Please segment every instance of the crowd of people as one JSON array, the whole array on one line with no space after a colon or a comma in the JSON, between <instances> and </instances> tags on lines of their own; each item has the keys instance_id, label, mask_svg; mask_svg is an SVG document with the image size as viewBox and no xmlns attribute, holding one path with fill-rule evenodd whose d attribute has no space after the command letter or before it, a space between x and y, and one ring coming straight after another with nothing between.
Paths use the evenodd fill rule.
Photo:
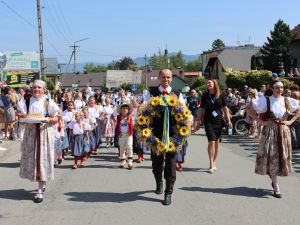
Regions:
<instances>
[{"instance_id":1,"label":"crowd of people","mask_svg":"<svg viewBox=\"0 0 300 225\"><path fill-rule=\"evenodd\" d=\"M22 155L20 169L20 177L38 182L38 188L35 198L36 203L43 201L43 195L46 181L54 179L54 165L59 166L67 155L73 157L73 169L84 167L91 155L101 154L101 148L116 148L116 152L120 161L119 168L134 169L134 153L138 164L144 161L144 153L149 152L152 160L152 168L156 183L155 193L159 194L163 193L163 172L166 182L164 204L167 205L171 204L171 197L176 179L176 169L181 172L188 144L186 142L179 152L166 152L166 154L158 154L145 146L139 135L135 125L137 121L140 106L150 101L151 97L162 95L176 94L181 103L187 105L194 119L191 129L193 134L200 128L200 124L204 125L208 143L209 173L214 174L217 169L216 163L222 134L226 128L232 129L232 115L238 111L241 107L245 107L247 113L246 120L249 125L249 137L259 137L260 141L255 168L255 173L270 176L275 197L281 197L277 176L287 176L291 171L291 156L292 144L299 148L300 138L300 125L297 121L299 116L299 87L295 84L291 86L289 90L283 90L283 84L278 79L278 75L273 73L271 83L263 85L259 91L246 85L241 93L236 89L227 88L223 94L216 80L207 80L207 91L203 94L192 89L188 96L171 89L172 73L167 69L161 71L159 76L160 84L157 88L134 94L121 90L105 93L98 90L93 90L89 87L83 90L75 90L63 89L58 86L54 92L50 92L45 89L45 82L38 80L34 81L33 85L21 88L17 92L9 87L4 87L1 93L0 105L4 124L4 138L22 140ZM29 114L34 115L39 114L49 119L39 124L25 124L20 121ZM152 128L157 137L162 138L164 129L162 115L154 119L161 122L154 123ZM170 136L174 135L172 131L174 116L170 115Z\"/></svg>"}]
</instances>

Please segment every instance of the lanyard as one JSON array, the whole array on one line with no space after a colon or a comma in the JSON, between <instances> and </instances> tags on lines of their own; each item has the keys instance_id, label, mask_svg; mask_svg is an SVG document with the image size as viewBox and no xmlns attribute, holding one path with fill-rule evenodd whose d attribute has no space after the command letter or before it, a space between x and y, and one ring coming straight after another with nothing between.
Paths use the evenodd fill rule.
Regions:
<instances>
[{"instance_id":1,"label":"lanyard","mask_svg":"<svg viewBox=\"0 0 300 225\"><path fill-rule=\"evenodd\" d=\"M213 105L215 104L215 100L216 100L215 96L214 96L210 94L209 93L209 97Z\"/></svg>"}]
</instances>

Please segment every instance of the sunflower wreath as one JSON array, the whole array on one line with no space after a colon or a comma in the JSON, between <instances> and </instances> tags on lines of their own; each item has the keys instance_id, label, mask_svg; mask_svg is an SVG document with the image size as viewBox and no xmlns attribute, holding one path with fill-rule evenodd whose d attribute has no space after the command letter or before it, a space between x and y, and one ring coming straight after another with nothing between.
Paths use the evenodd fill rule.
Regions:
<instances>
[{"instance_id":1,"label":"sunflower wreath","mask_svg":"<svg viewBox=\"0 0 300 225\"><path fill-rule=\"evenodd\" d=\"M190 110L184 104L180 103L177 97L173 92L169 95L156 97L152 97L148 103L141 106L139 110L137 121L137 128L139 135L143 141L144 144L159 154L162 154L166 152L175 152L180 151L185 143L187 138L190 134L190 127L192 123L192 118ZM151 127L154 117L160 117L162 112L164 112L167 104L168 107L169 115L175 118L175 125L173 128L174 133L173 137L170 137L167 145L161 140L157 137L153 135Z\"/></svg>"}]
</instances>

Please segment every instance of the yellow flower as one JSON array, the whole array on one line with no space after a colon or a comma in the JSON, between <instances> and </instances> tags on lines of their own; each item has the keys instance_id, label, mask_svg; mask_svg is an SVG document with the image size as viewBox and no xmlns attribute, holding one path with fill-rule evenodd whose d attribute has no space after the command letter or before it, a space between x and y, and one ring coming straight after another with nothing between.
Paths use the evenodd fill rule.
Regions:
<instances>
[{"instance_id":1,"label":"yellow flower","mask_svg":"<svg viewBox=\"0 0 300 225\"><path fill-rule=\"evenodd\" d=\"M156 147L157 147L158 152L163 152L165 150L165 146L164 145L162 142L159 142Z\"/></svg>"},{"instance_id":2,"label":"yellow flower","mask_svg":"<svg viewBox=\"0 0 300 225\"><path fill-rule=\"evenodd\" d=\"M189 133L189 128L186 126L184 126L180 128L179 132L181 136L187 136Z\"/></svg>"},{"instance_id":3,"label":"yellow flower","mask_svg":"<svg viewBox=\"0 0 300 225\"><path fill-rule=\"evenodd\" d=\"M178 122L182 120L183 120L183 115L179 113L175 114L175 120Z\"/></svg>"},{"instance_id":4,"label":"yellow flower","mask_svg":"<svg viewBox=\"0 0 300 225\"><path fill-rule=\"evenodd\" d=\"M146 138L150 137L152 132L151 131L150 129L146 128L142 130L142 136Z\"/></svg>"},{"instance_id":5,"label":"yellow flower","mask_svg":"<svg viewBox=\"0 0 300 225\"><path fill-rule=\"evenodd\" d=\"M167 151L168 152L174 152L175 150L175 146L173 142L171 142L168 144Z\"/></svg>"},{"instance_id":6,"label":"yellow flower","mask_svg":"<svg viewBox=\"0 0 300 225\"><path fill-rule=\"evenodd\" d=\"M183 113L185 117L187 117L191 115L191 113L189 109L185 108Z\"/></svg>"},{"instance_id":7,"label":"yellow flower","mask_svg":"<svg viewBox=\"0 0 300 225\"><path fill-rule=\"evenodd\" d=\"M150 117L146 116L144 117L145 119L145 123L149 125L150 123Z\"/></svg>"},{"instance_id":8,"label":"yellow flower","mask_svg":"<svg viewBox=\"0 0 300 225\"><path fill-rule=\"evenodd\" d=\"M154 106L158 106L160 102L159 97L153 97L150 101L151 105Z\"/></svg>"},{"instance_id":9,"label":"yellow flower","mask_svg":"<svg viewBox=\"0 0 300 225\"><path fill-rule=\"evenodd\" d=\"M174 96L170 96L170 98L168 100L168 105L172 107L174 107L175 106L177 102L177 98Z\"/></svg>"},{"instance_id":10,"label":"yellow flower","mask_svg":"<svg viewBox=\"0 0 300 225\"><path fill-rule=\"evenodd\" d=\"M146 121L145 117L141 115L141 116L138 117L137 122L139 125L142 125L146 123Z\"/></svg>"}]
</instances>

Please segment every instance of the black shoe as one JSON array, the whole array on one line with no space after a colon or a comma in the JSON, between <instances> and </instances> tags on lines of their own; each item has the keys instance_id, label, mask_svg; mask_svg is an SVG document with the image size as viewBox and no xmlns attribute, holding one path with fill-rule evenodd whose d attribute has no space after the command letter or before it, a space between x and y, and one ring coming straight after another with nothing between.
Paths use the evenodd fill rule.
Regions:
<instances>
[{"instance_id":1,"label":"black shoe","mask_svg":"<svg viewBox=\"0 0 300 225\"><path fill-rule=\"evenodd\" d=\"M59 166L60 164L61 166L62 160L62 159L58 159L57 161Z\"/></svg>"},{"instance_id":2,"label":"black shoe","mask_svg":"<svg viewBox=\"0 0 300 225\"><path fill-rule=\"evenodd\" d=\"M171 195L170 194L166 194L162 203L164 205L171 205Z\"/></svg>"},{"instance_id":3,"label":"black shoe","mask_svg":"<svg viewBox=\"0 0 300 225\"><path fill-rule=\"evenodd\" d=\"M41 197L37 197L38 194L37 193L34 197L34 202L37 203L41 203L43 201L43 197L39 198Z\"/></svg>"},{"instance_id":4,"label":"black shoe","mask_svg":"<svg viewBox=\"0 0 300 225\"><path fill-rule=\"evenodd\" d=\"M282 194L279 192L274 190L273 192L273 196L276 198L282 198Z\"/></svg>"},{"instance_id":5,"label":"black shoe","mask_svg":"<svg viewBox=\"0 0 300 225\"><path fill-rule=\"evenodd\" d=\"M163 192L163 183L161 182L159 183L157 183L155 193L158 194L162 194Z\"/></svg>"}]
</instances>

